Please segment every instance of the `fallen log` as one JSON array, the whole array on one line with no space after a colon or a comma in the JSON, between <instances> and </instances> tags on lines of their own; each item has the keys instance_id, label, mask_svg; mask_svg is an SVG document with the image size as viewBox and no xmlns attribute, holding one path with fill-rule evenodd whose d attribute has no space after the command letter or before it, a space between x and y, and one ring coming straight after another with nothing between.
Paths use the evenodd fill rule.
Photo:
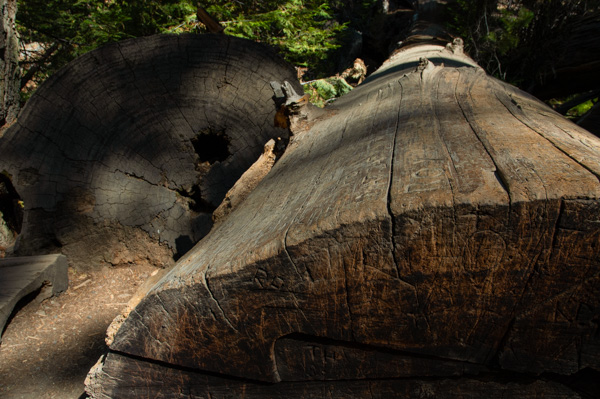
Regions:
<instances>
[{"instance_id":1,"label":"fallen log","mask_svg":"<svg viewBox=\"0 0 600 399\"><path fill-rule=\"evenodd\" d=\"M89 53L71 63L48 80L28 102L15 124L0 140L0 172L10 178L25 206L24 224L14 253L21 255L60 251L68 256L70 264L83 268L100 264L119 265L143 261L160 265L172 263L173 256L181 256L210 229L212 212L239 177L261 155L265 141L281 136L286 141L289 131L272 126L277 107L269 81L293 79L296 71L266 46L222 35L159 35L111 44Z\"/></svg>"},{"instance_id":2,"label":"fallen log","mask_svg":"<svg viewBox=\"0 0 600 399\"><path fill-rule=\"evenodd\" d=\"M110 337L110 352L91 373L86 388L93 398L142 397L282 397L441 397L538 396L579 397L569 382L584 374L598 377L600 353L598 329L600 268L600 183L600 140L522 91L488 76L463 52L459 41L445 46L416 41L397 52L365 82L296 132L286 151L254 191L149 291Z\"/></svg>"},{"instance_id":3,"label":"fallen log","mask_svg":"<svg viewBox=\"0 0 600 399\"><path fill-rule=\"evenodd\" d=\"M0 274L2 278L0 282L0 339L7 321L20 300L37 291L36 300L41 301L66 290L68 286L67 261L65 255L48 255L0 259Z\"/></svg>"}]
</instances>

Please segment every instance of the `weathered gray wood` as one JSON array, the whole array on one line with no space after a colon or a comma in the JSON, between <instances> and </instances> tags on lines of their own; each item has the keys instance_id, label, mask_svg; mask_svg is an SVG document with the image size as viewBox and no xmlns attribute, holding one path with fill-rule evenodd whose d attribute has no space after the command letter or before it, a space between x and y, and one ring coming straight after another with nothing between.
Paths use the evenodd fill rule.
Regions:
<instances>
[{"instance_id":1,"label":"weathered gray wood","mask_svg":"<svg viewBox=\"0 0 600 399\"><path fill-rule=\"evenodd\" d=\"M239 177L261 154L264 144L271 138L287 138L288 131L272 126L276 108L269 82L275 80L294 80L295 71L266 46L221 35L163 35L130 40L105 46L74 61L47 81L28 102L17 123L0 141L0 171L6 171L25 204L24 227L16 249L18 254L33 254L55 249L67 254L71 263L80 267L101 263L120 264L143 261L161 264L172 262L173 253L182 254L211 228L211 213Z\"/></svg>"},{"instance_id":2,"label":"weathered gray wood","mask_svg":"<svg viewBox=\"0 0 600 399\"><path fill-rule=\"evenodd\" d=\"M446 388L470 397L488 397L497 386L472 382L470 375L489 369L492 381L503 378L499 392L523 380L519 372L574 374L587 368L599 371L600 343L597 332L600 235L598 217L600 140L556 114L538 101L486 75L456 47L426 45L402 49L362 85L330 106L307 130L294 137L281 159L244 202L175 266L131 312L111 341L111 353L97 376L103 397L119 397L127 388L131 398L150 386L155 376L168 370L176 374L173 384L184 391L212 385L194 373L217 373L230 381L242 378L279 384L256 386L261 395L289 394L293 397L322 397L324 390L334 396L385 396L388 390L413 395L402 388L406 382L423 395L427 390L419 382L421 377L463 376ZM385 364L380 378L410 377L410 381L337 383L295 385L284 381L375 378L367 366ZM341 359L324 364L319 359L302 354L304 344L293 341L298 337L334 354L344 353ZM568 397L572 392L533 389L519 394ZM131 371L129 362L139 369L139 376L120 380Z\"/></svg>"},{"instance_id":3,"label":"weathered gray wood","mask_svg":"<svg viewBox=\"0 0 600 399\"><path fill-rule=\"evenodd\" d=\"M39 289L45 284L51 289L51 294L56 294L66 290L68 285L67 260L64 255L57 254L47 255L6 258L0 259L0 334L4 329L5 324L18 301L29 294Z\"/></svg>"}]
</instances>

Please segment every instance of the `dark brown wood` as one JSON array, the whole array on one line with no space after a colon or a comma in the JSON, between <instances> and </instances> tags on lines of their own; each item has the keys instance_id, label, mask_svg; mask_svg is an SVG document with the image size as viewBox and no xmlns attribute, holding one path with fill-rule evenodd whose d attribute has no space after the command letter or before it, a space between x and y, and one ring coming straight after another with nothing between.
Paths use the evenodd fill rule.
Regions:
<instances>
[{"instance_id":1,"label":"dark brown wood","mask_svg":"<svg viewBox=\"0 0 600 399\"><path fill-rule=\"evenodd\" d=\"M17 122L0 141L0 172L6 172L24 202L25 212L23 229L15 253L24 255L59 251L67 255L71 264L80 268L103 264L115 265L144 262L160 265L171 264L174 256L182 255L211 228L211 213L220 203L227 191L262 152L264 143L271 138L287 137L289 131L272 126L277 108L269 82L275 80L293 80L295 71L266 46L223 35L162 35L130 40L100 48L74 61L47 81L28 102Z\"/></svg>"},{"instance_id":2,"label":"dark brown wood","mask_svg":"<svg viewBox=\"0 0 600 399\"><path fill-rule=\"evenodd\" d=\"M198 4L197 11L197 16L199 21L205 25L209 32L214 33L223 33L225 28L216 20L202 7Z\"/></svg>"},{"instance_id":3,"label":"dark brown wood","mask_svg":"<svg viewBox=\"0 0 600 399\"><path fill-rule=\"evenodd\" d=\"M401 49L354 91L336 101L290 140L287 150L253 192L152 288L111 337L111 353L89 387L97 397L137 397L146 389L154 393L157 376L175 372L161 393L170 398L182 391L193 396L214 394L200 375L218 375L248 395L307 397L390 397L390 392L411 397L444 396L436 384L469 397L514 396L513 387L528 387L518 395L568 397L577 395L543 379L521 384L529 373L573 376L591 369L597 378L600 343L598 335L600 256L600 181L600 140L523 92L490 77L462 52L459 42L446 46L423 44Z\"/></svg>"},{"instance_id":4,"label":"dark brown wood","mask_svg":"<svg viewBox=\"0 0 600 399\"><path fill-rule=\"evenodd\" d=\"M526 377L509 382L504 378L493 375L458 379L442 378L430 378L398 379L384 378L369 380L290 382L275 384L265 384L237 379L229 379L221 376L165 367L159 364L147 362L110 353L102 366L100 362L87 379L88 392L92 397L101 399L116 398L142 398L171 399L230 398L267 399L272 398L309 399L329 398L333 399L392 398L489 398L493 397L520 398L582 398L579 394L562 384L542 378ZM128 383L121 383L125 375Z\"/></svg>"},{"instance_id":5,"label":"dark brown wood","mask_svg":"<svg viewBox=\"0 0 600 399\"><path fill-rule=\"evenodd\" d=\"M466 362L446 360L429 356L421 356L405 352L391 350L387 348L326 339L299 335L291 335L279 339L275 344L274 352L279 374L282 381L296 381L317 380L321 381L409 378L416 376L423 378L428 377L447 377L485 374L490 371L484 366Z\"/></svg>"}]
</instances>

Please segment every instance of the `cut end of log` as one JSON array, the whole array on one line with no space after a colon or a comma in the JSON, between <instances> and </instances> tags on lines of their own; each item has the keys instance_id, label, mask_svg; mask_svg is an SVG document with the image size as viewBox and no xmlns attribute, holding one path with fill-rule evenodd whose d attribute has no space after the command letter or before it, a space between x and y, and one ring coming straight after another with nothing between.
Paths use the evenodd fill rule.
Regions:
<instances>
[{"instance_id":1,"label":"cut end of log","mask_svg":"<svg viewBox=\"0 0 600 399\"><path fill-rule=\"evenodd\" d=\"M180 257L211 229L211 214L241 175L260 156L265 142L283 135L272 123L276 110L271 89L265 83L275 80L289 83L288 89L298 91L302 88L295 80L295 71L266 46L225 35L183 35L147 36L107 45L75 60L46 82L28 102L18 121L0 141L0 170L14 176L13 182L25 205L24 225L15 248L16 254L24 255L55 251L65 253L71 265L82 268L97 264L122 265L139 262L167 266Z\"/></svg>"}]
</instances>

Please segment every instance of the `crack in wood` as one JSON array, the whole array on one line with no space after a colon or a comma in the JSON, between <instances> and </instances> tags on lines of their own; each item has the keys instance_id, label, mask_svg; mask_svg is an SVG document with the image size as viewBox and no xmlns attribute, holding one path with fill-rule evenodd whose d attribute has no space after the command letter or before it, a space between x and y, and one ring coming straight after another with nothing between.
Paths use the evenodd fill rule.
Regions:
<instances>
[{"instance_id":1,"label":"crack in wood","mask_svg":"<svg viewBox=\"0 0 600 399\"><path fill-rule=\"evenodd\" d=\"M219 302L215 297L211 289L209 284L209 280L207 276L208 270L206 270L201 273L203 283L207 290L213 302L218 308L219 309L223 319L227 324L232 329L236 332L239 332L237 328L234 327L234 326L226 315L225 311L224 310L221 306Z\"/></svg>"},{"instance_id":2,"label":"crack in wood","mask_svg":"<svg viewBox=\"0 0 600 399\"><path fill-rule=\"evenodd\" d=\"M396 236L398 228L396 224L396 219L391 207L392 201L392 186L394 183L394 172L396 152L397 138L399 133L401 107L404 91L401 81L397 81L400 88L400 92L398 102L399 105L396 114L396 122L395 124L390 163L390 167L389 180L387 190L387 209L390 221L390 233L389 233L392 246L392 258L398 279L402 280L402 279L399 267L399 261L397 258L397 245L395 236Z\"/></svg>"},{"instance_id":3,"label":"crack in wood","mask_svg":"<svg viewBox=\"0 0 600 399\"><path fill-rule=\"evenodd\" d=\"M513 201L511 197L510 186L509 182L503 171L499 166L489 150L489 142L486 146L487 141L482 139L478 132L480 128L473 118L473 114L470 102L474 102L471 96L471 90L478 78L470 82L467 81L466 94L462 95L462 96L458 94L458 79L454 94L456 102L461 110L463 117L469 125L475 137L481 143L482 147L486 152L495 169L494 174L508 197L509 215L512 213L510 209L512 205ZM469 102L466 97L471 97L471 101ZM458 73L461 74L460 68ZM465 97L462 100L461 97Z\"/></svg>"}]
</instances>

